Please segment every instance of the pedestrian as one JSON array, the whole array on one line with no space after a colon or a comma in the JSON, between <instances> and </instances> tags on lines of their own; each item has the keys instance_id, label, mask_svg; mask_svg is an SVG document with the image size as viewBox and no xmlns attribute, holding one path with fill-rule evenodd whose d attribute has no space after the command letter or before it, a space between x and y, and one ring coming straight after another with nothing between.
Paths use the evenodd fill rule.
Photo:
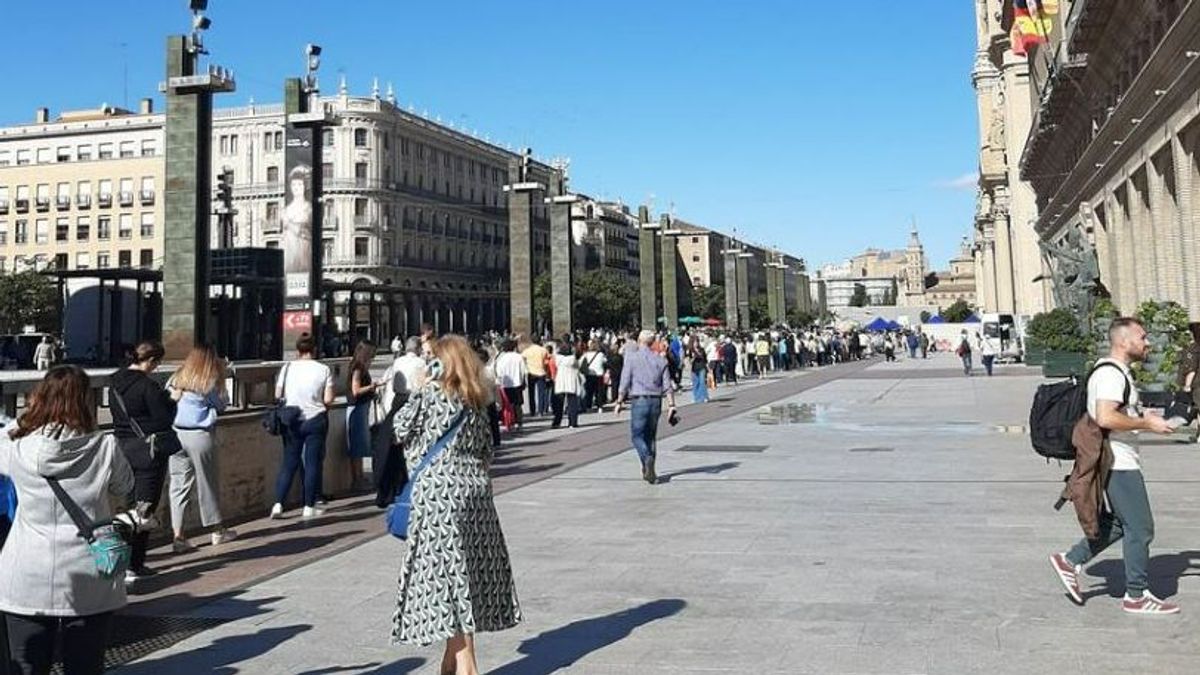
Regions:
<instances>
[{"instance_id":1,"label":"pedestrian","mask_svg":"<svg viewBox=\"0 0 1200 675\"><path fill-rule=\"evenodd\" d=\"M161 384L149 376L160 366L165 351L160 343L146 340L132 349L130 366L113 373L110 382L110 404L114 433L135 478L133 497L138 515L148 521L146 528L135 534L131 543L131 559L125 578L131 583L157 573L145 564L151 530L156 524L153 515L158 507L166 480L170 455L182 448L173 428L178 406Z\"/></svg>"},{"instance_id":2,"label":"pedestrian","mask_svg":"<svg viewBox=\"0 0 1200 675\"><path fill-rule=\"evenodd\" d=\"M760 334L756 337L754 345L754 352L756 359L757 372L760 380L766 376L769 366L769 360L770 348L769 343L764 335Z\"/></svg>"},{"instance_id":3,"label":"pedestrian","mask_svg":"<svg viewBox=\"0 0 1200 675\"><path fill-rule=\"evenodd\" d=\"M706 357L708 362L709 378L714 388L720 383L724 360L723 343L717 339L711 339L706 346ZM619 380L618 382L618 391L619 389Z\"/></svg>"},{"instance_id":4,"label":"pedestrian","mask_svg":"<svg viewBox=\"0 0 1200 675\"><path fill-rule=\"evenodd\" d=\"M986 336L982 336L976 331L976 336L977 342L981 356L981 362L985 369L986 375L990 378L993 374L993 367L998 351L998 346L995 339Z\"/></svg>"},{"instance_id":5,"label":"pedestrian","mask_svg":"<svg viewBox=\"0 0 1200 675\"><path fill-rule=\"evenodd\" d=\"M577 428L580 405L580 396L583 390L582 359L583 350L580 345L573 344L568 336L564 336L555 359L555 371L554 388L555 402L553 408L552 428L559 428L565 412L570 428Z\"/></svg>"},{"instance_id":6,"label":"pedestrian","mask_svg":"<svg viewBox=\"0 0 1200 675\"><path fill-rule=\"evenodd\" d=\"M625 401L631 401L631 431L632 441L641 462L643 479L652 485L657 483L656 465L656 441L658 421L662 413L663 398L667 397L669 414L674 415L676 410L673 390L665 359L653 353L652 348L654 333L644 329L639 335L637 348L627 354L616 409L619 414Z\"/></svg>"},{"instance_id":7,"label":"pedestrian","mask_svg":"<svg viewBox=\"0 0 1200 675\"><path fill-rule=\"evenodd\" d=\"M77 366L54 366L29 395L24 414L0 434L0 473L11 478L21 499L9 539L0 552L0 628L7 637L10 652L0 671L17 675L43 675L52 672L56 642L61 641L62 672L66 675L100 675L104 670L104 652L114 611L126 606L126 592L120 570L100 569L68 510L65 501L93 523L110 519L109 498L121 498L134 488L134 475L114 436L97 432L95 405L89 376Z\"/></svg>"},{"instance_id":8,"label":"pedestrian","mask_svg":"<svg viewBox=\"0 0 1200 675\"><path fill-rule=\"evenodd\" d=\"M927 359L930 345L929 336L922 331L920 334L919 340L921 355L921 359Z\"/></svg>"},{"instance_id":9,"label":"pedestrian","mask_svg":"<svg viewBox=\"0 0 1200 675\"><path fill-rule=\"evenodd\" d=\"M619 385L621 374L623 367L623 352L626 341L622 338L617 340L607 358L608 369L606 373L605 392L606 400L616 401L618 396Z\"/></svg>"},{"instance_id":10,"label":"pedestrian","mask_svg":"<svg viewBox=\"0 0 1200 675\"><path fill-rule=\"evenodd\" d=\"M960 336L956 350L956 355L960 356L963 366L964 374L968 376L972 375L972 349L967 331L963 329Z\"/></svg>"},{"instance_id":11,"label":"pedestrian","mask_svg":"<svg viewBox=\"0 0 1200 675\"><path fill-rule=\"evenodd\" d=\"M37 371L45 371L49 369L53 362L54 352L54 346L50 335L45 335L35 349L34 358Z\"/></svg>"},{"instance_id":12,"label":"pedestrian","mask_svg":"<svg viewBox=\"0 0 1200 675\"><path fill-rule=\"evenodd\" d=\"M1124 578L1126 587L1122 607L1124 611L1137 614L1174 614L1180 611L1179 606L1155 597L1149 589L1149 548L1154 536L1154 524L1142 470L1142 463L1136 438L1122 432L1148 431L1161 434L1171 434L1172 426L1158 414L1142 414L1139 405L1139 393L1129 367L1145 360L1150 346L1143 326L1136 318L1123 317L1114 320L1109 330L1110 353L1098 361L1087 381L1087 413L1105 433L1112 463L1105 490L1110 509L1099 515L1098 537L1081 540L1065 553L1056 553L1049 557L1053 568L1074 603L1083 604L1078 578L1082 571L1082 566L1115 542L1123 539Z\"/></svg>"},{"instance_id":13,"label":"pedestrian","mask_svg":"<svg viewBox=\"0 0 1200 675\"><path fill-rule=\"evenodd\" d=\"M399 349L394 352L394 360L382 377L382 389L379 399L385 416L371 428L372 460L372 472L377 506L384 508L390 505L408 477L402 449L395 443L394 430L394 418L398 411L407 401L411 392L421 385L426 371L426 363L419 355L421 347L419 338L413 335L402 342Z\"/></svg>"},{"instance_id":14,"label":"pedestrian","mask_svg":"<svg viewBox=\"0 0 1200 675\"><path fill-rule=\"evenodd\" d=\"M548 384L545 363L548 356L548 351L541 343L541 338L536 338L520 353L526 362L527 378L527 387L529 415L532 417L547 414L550 407L548 399Z\"/></svg>"},{"instance_id":15,"label":"pedestrian","mask_svg":"<svg viewBox=\"0 0 1200 675\"><path fill-rule=\"evenodd\" d=\"M425 645L446 640L439 672L477 675L474 634L515 627L522 619L505 541L494 502L489 470L493 455L484 408L488 397L482 365L463 337L450 335L433 344L433 378L417 392L396 417L396 439L404 445L409 467L417 467L435 444L442 441L444 449L419 476L411 494L412 510L391 635L393 642Z\"/></svg>"},{"instance_id":16,"label":"pedestrian","mask_svg":"<svg viewBox=\"0 0 1200 675\"><path fill-rule=\"evenodd\" d=\"M301 476L303 505L302 518L307 519L321 515L324 511L316 506L323 483L323 468L329 424L327 410L334 402L334 385L331 369L315 359L315 345L312 337L305 332L296 342L297 358L282 367L276 384L275 397L284 401L285 408L293 411L282 431L283 456L276 479L275 490L276 500L270 512L270 518L277 519L283 516L285 502L295 476L299 472Z\"/></svg>"},{"instance_id":17,"label":"pedestrian","mask_svg":"<svg viewBox=\"0 0 1200 675\"><path fill-rule=\"evenodd\" d=\"M693 336L689 344L687 355L690 360L690 366L693 402L698 403L706 403L709 399L707 384L707 371L706 354L704 348L699 344L699 340Z\"/></svg>"},{"instance_id":18,"label":"pedestrian","mask_svg":"<svg viewBox=\"0 0 1200 675\"><path fill-rule=\"evenodd\" d=\"M523 393L525 389L528 374L525 360L517 350L517 341L510 338L504 341L501 346L501 351L492 363L493 375L498 386L502 389L505 398L512 409L516 424L518 428L523 427Z\"/></svg>"},{"instance_id":19,"label":"pedestrian","mask_svg":"<svg viewBox=\"0 0 1200 675\"><path fill-rule=\"evenodd\" d=\"M718 345L722 355L722 368L725 375L725 381L734 385L738 384L738 356L737 349L733 341L727 338L724 342Z\"/></svg>"},{"instance_id":20,"label":"pedestrian","mask_svg":"<svg viewBox=\"0 0 1200 675\"><path fill-rule=\"evenodd\" d=\"M1200 322L1191 322L1188 326L1192 341L1180 354L1180 362L1177 373L1177 385L1179 394L1196 409L1200 409L1200 387L1200 383L1196 382L1197 374L1200 369Z\"/></svg>"},{"instance_id":21,"label":"pedestrian","mask_svg":"<svg viewBox=\"0 0 1200 675\"><path fill-rule=\"evenodd\" d=\"M582 403L583 412L589 412L600 407L600 402L597 396L600 386L602 376L607 362L606 357L595 339L589 341L587 347L582 356L582 372L584 376L584 389Z\"/></svg>"},{"instance_id":22,"label":"pedestrian","mask_svg":"<svg viewBox=\"0 0 1200 675\"><path fill-rule=\"evenodd\" d=\"M216 430L218 414L226 409L229 399L225 383L227 375L224 361L211 346L193 348L178 371L172 376L168 384L168 392L177 405L174 427L183 449L169 458L169 501L173 535L173 548L177 554L195 550L184 534L184 520L187 508L194 501L198 504L201 523L205 528L213 528L210 537L213 547L235 540L237 532L224 526L219 503L217 443ZM199 499L193 500L193 491Z\"/></svg>"},{"instance_id":23,"label":"pedestrian","mask_svg":"<svg viewBox=\"0 0 1200 675\"><path fill-rule=\"evenodd\" d=\"M885 359L885 362L892 362L896 361L895 354L895 343L892 335L887 333L883 339Z\"/></svg>"},{"instance_id":24,"label":"pedestrian","mask_svg":"<svg viewBox=\"0 0 1200 675\"><path fill-rule=\"evenodd\" d=\"M347 397L346 420L346 451L349 461L352 490L365 489L364 468L364 459L371 456L371 424L380 417L377 410L379 390L384 382L373 382L370 369L376 354L376 347L370 340L362 340L356 345L351 362L348 368L346 386Z\"/></svg>"}]
</instances>

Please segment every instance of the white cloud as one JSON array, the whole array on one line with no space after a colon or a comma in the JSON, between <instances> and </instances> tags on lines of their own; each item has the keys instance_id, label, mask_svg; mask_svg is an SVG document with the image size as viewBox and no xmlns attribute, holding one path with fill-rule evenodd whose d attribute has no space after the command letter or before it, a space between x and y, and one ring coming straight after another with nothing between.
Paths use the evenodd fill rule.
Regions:
<instances>
[{"instance_id":1,"label":"white cloud","mask_svg":"<svg viewBox=\"0 0 1200 675\"><path fill-rule=\"evenodd\" d=\"M936 181L935 186L939 188L955 190L974 190L977 186L979 177L977 172L971 172L952 179Z\"/></svg>"}]
</instances>

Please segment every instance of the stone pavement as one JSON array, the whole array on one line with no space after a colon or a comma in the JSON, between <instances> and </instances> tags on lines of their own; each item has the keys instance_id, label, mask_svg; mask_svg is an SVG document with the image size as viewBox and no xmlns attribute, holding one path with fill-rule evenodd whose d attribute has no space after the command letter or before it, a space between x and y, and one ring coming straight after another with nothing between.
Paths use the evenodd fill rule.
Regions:
<instances>
[{"instance_id":1,"label":"stone pavement","mask_svg":"<svg viewBox=\"0 0 1200 675\"><path fill-rule=\"evenodd\" d=\"M661 486L641 483L631 450L505 493L497 501L513 561L526 622L511 631L478 636L482 671L510 675L553 673L1192 673L1200 655L1200 499L1195 445L1157 445L1146 448L1146 472L1158 526L1152 564L1153 588L1182 602L1184 615L1159 618L1127 617L1118 607L1123 581L1118 549L1087 566L1085 607L1072 606L1049 570L1045 557L1080 536L1072 514L1050 510L1064 469L1047 465L1032 453L1022 429L1037 378L1019 366L1003 366L1001 378L950 376L957 358L941 354L925 362L878 363L755 410L686 430L660 444ZM192 609L189 616L228 621L114 672L126 675L149 673L436 673L439 650L387 645L401 545L385 536ZM830 370L794 379L829 378Z\"/></svg>"}]
</instances>

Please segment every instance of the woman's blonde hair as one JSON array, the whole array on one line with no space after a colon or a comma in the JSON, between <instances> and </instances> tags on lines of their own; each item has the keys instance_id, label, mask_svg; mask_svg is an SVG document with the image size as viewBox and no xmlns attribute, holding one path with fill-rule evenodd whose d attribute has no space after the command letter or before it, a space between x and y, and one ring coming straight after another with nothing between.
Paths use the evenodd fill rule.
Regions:
<instances>
[{"instance_id":1,"label":"woman's blonde hair","mask_svg":"<svg viewBox=\"0 0 1200 675\"><path fill-rule=\"evenodd\" d=\"M446 392L456 395L464 404L473 408L480 409L486 406L488 398L483 376L483 364L477 355L463 337L456 335L447 335L438 339L433 346L433 353L441 361L443 368L440 380L442 387Z\"/></svg>"},{"instance_id":2,"label":"woman's blonde hair","mask_svg":"<svg viewBox=\"0 0 1200 675\"><path fill-rule=\"evenodd\" d=\"M210 346L199 346L192 349L179 369L172 378L173 386L181 390L199 394L206 394L212 391L226 375L224 362L218 355L215 349Z\"/></svg>"}]
</instances>

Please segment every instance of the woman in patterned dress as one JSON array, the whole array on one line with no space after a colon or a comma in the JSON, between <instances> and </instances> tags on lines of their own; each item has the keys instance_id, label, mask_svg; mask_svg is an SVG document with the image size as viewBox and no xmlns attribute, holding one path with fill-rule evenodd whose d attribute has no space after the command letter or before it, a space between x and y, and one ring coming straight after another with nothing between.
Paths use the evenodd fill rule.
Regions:
<instances>
[{"instance_id":1,"label":"woman in patterned dress","mask_svg":"<svg viewBox=\"0 0 1200 675\"><path fill-rule=\"evenodd\" d=\"M522 620L507 551L493 499L489 470L493 450L486 411L488 396L481 362L462 337L450 335L434 343L429 382L416 391L395 418L396 438L403 446L410 471L417 467L425 453L464 415L440 457L426 468L413 487L407 549L399 580L398 605L393 617L392 641L424 645L446 640L441 669L443 675L477 675L473 633L508 629Z\"/></svg>"}]
</instances>

